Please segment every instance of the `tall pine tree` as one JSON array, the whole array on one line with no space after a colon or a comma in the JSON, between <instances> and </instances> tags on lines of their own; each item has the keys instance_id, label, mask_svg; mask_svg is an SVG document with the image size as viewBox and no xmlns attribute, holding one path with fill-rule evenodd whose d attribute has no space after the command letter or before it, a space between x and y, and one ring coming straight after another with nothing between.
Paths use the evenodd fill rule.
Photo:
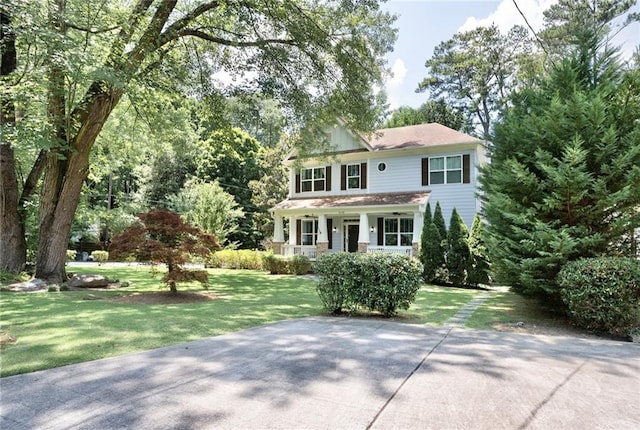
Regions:
<instances>
[{"instance_id":1,"label":"tall pine tree","mask_svg":"<svg viewBox=\"0 0 640 430\"><path fill-rule=\"evenodd\" d=\"M576 51L555 66L539 88L517 93L513 99L513 106L505 111L501 122L496 125L493 141L492 163L483 169L482 182L485 218L489 221L487 241L490 257L500 281L512 285L517 292L557 297L559 291L555 278L561 267L568 261L584 257L624 253L628 248L628 237L640 223L640 112L640 73L637 69L625 70L617 60L616 52L607 48L602 34L595 32L588 37L582 37ZM583 31L589 31L589 26L584 23Z\"/></svg>"}]
</instances>

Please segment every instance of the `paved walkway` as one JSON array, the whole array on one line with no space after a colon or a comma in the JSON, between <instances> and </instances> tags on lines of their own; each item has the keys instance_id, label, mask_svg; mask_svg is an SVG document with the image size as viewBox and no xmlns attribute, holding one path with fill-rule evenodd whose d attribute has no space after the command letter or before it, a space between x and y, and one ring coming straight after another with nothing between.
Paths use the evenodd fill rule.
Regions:
<instances>
[{"instance_id":1,"label":"paved walkway","mask_svg":"<svg viewBox=\"0 0 640 430\"><path fill-rule=\"evenodd\" d=\"M478 294L475 298L471 300L461 308L458 311L455 315L445 322L445 327L463 327L478 307L486 301L490 296L492 292L486 291L481 292L483 293Z\"/></svg>"},{"instance_id":2,"label":"paved walkway","mask_svg":"<svg viewBox=\"0 0 640 430\"><path fill-rule=\"evenodd\" d=\"M363 429L640 429L640 345L614 341L542 336L401 324L387 321L316 317L282 322L194 342L49 370L0 379L0 429Z\"/></svg>"}]
</instances>

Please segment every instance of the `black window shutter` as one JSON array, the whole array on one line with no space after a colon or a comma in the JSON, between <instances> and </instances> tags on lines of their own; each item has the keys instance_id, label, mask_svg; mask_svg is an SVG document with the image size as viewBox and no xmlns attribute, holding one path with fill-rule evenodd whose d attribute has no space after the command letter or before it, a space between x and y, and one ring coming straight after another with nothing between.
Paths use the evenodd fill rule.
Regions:
<instances>
[{"instance_id":1,"label":"black window shutter","mask_svg":"<svg viewBox=\"0 0 640 430\"><path fill-rule=\"evenodd\" d=\"M302 231L301 225L301 221L302 220L298 219L296 221L296 245L301 245L301 238L302 234L301 229Z\"/></svg>"},{"instance_id":2,"label":"black window shutter","mask_svg":"<svg viewBox=\"0 0 640 430\"><path fill-rule=\"evenodd\" d=\"M300 173L297 173L295 179L295 191L296 193L300 193L301 183L301 177Z\"/></svg>"},{"instance_id":3,"label":"black window shutter","mask_svg":"<svg viewBox=\"0 0 640 430\"><path fill-rule=\"evenodd\" d=\"M346 190L346 188L347 180L346 182L347 176L347 166L345 165L341 165L341 190Z\"/></svg>"},{"instance_id":4,"label":"black window shutter","mask_svg":"<svg viewBox=\"0 0 640 430\"><path fill-rule=\"evenodd\" d=\"M327 166L325 170L326 170L325 176L326 182L326 191L331 191L331 166Z\"/></svg>"},{"instance_id":5,"label":"black window shutter","mask_svg":"<svg viewBox=\"0 0 640 430\"><path fill-rule=\"evenodd\" d=\"M422 158L422 185L424 186L428 186L429 184L429 158Z\"/></svg>"},{"instance_id":6,"label":"black window shutter","mask_svg":"<svg viewBox=\"0 0 640 430\"><path fill-rule=\"evenodd\" d=\"M379 246L383 246L384 244L384 218L380 217L378 218L377 219L377 245Z\"/></svg>"},{"instance_id":7,"label":"black window shutter","mask_svg":"<svg viewBox=\"0 0 640 430\"><path fill-rule=\"evenodd\" d=\"M333 219L329 218L328 220L327 218L327 226L328 248L331 249L333 248Z\"/></svg>"},{"instance_id":8,"label":"black window shutter","mask_svg":"<svg viewBox=\"0 0 640 430\"><path fill-rule=\"evenodd\" d=\"M366 189L367 187L367 164L368 163L365 162L361 163L360 171L361 177L361 189Z\"/></svg>"},{"instance_id":9,"label":"black window shutter","mask_svg":"<svg viewBox=\"0 0 640 430\"><path fill-rule=\"evenodd\" d=\"M468 154L464 154L463 157L463 183L470 183L470 155Z\"/></svg>"}]
</instances>

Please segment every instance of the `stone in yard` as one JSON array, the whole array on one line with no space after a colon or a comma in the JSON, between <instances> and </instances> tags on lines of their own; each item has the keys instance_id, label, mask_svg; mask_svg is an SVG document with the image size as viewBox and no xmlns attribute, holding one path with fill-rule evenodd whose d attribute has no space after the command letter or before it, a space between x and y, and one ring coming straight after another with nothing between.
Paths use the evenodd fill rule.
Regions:
<instances>
[{"instance_id":1,"label":"stone in yard","mask_svg":"<svg viewBox=\"0 0 640 430\"><path fill-rule=\"evenodd\" d=\"M8 290L12 292L38 292L47 291L48 289L47 283L41 279L34 278L30 280L23 282L12 284L8 286Z\"/></svg>"},{"instance_id":2,"label":"stone in yard","mask_svg":"<svg viewBox=\"0 0 640 430\"><path fill-rule=\"evenodd\" d=\"M68 283L69 287L86 288L104 288L109 286L109 281L105 277L100 275L82 274L74 274Z\"/></svg>"}]
</instances>

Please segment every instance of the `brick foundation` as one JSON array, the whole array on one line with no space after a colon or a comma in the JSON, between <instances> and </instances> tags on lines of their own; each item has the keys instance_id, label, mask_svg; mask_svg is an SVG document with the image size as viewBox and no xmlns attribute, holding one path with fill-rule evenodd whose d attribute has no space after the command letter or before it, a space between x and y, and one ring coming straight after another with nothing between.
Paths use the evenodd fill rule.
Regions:
<instances>
[{"instance_id":1,"label":"brick foundation","mask_svg":"<svg viewBox=\"0 0 640 430\"><path fill-rule=\"evenodd\" d=\"M319 257L328 252L329 250L328 242L318 242L316 245L316 251L317 257Z\"/></svg>"},{"instance_id":2,"label":"brick foundation","mask_svg":"<svg viewBox=\"0 0 640 430\"><path fill-rule=\"evenodd\" d=\"M367 242L358 242L358 252L361 253L366 253L368 249L369 243Z\"/></svg>"}]
</instances>

